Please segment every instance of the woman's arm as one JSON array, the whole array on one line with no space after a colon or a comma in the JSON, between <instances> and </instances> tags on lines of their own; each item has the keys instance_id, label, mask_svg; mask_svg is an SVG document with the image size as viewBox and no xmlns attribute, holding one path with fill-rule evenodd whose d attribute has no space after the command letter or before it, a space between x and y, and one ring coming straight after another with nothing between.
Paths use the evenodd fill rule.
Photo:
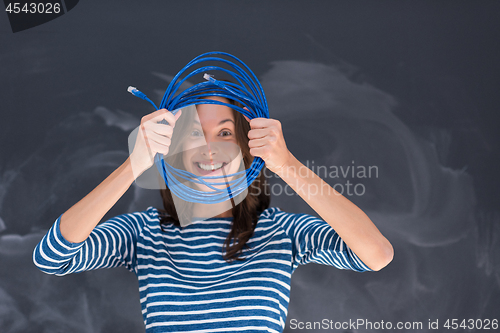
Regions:
<instances>
[{"instance_id":1,"label":"woman's arm","mask_svg":"<svg viewBox=\"0 0 500 333\"><path fill-rule=\"evenodd\" d=\"M85 241L92 231L104 216L123 195L138 176L152 165L155 153L167 154L170 144L170 140L176 121L181 114L180 110L175 116L163 108L142 118L140 130L132 153L126 161L91 192L63 214L60 220L60 230L63 237L72 243L77 243ZM156 123L163 119L167 120L169 125Z\"/></svg>"},{"instance_id":2,"label":"woman's arm","mask_svg":"<svg viewBox=\"0 0 500 333\"><path fill-rule=\"evenodd\" d=\"M279 121L273 119L255 118L250 121L251 129L248 135L250 139L249 145L251 155L262 157L268 168L279 176L305 201L315 210L317 214L333 228L354 253L371 269L377 271L386 266L393 259L393 248L389 241L384 237L366 214L350 201L339 193L308 168L295 158L286 147Z\"/></svg>"},{"instance_id":3,"label":"woman's arm","mask_svg":"<svg viewBox=\"0 0 500 333\"><path fill-rule=\"evenodd\" d=\"M80 243L87 239L91 232L104 216L122 196L127 190L133 182L135 178L132 169L130 156L126 161L102 182L91 192L65 212L61 217L60 222L60 227L61 235L67 240L72 243Z\"/></svg>"},{"instance_id":4,"label":"woman's arm","mask_svg":"<svg viewBox=\"0 0 500 333\"><path fill-rule=\"evenodd\" d=\"M354 253L372 270L377 271L386 266L393 259L393 248L389 241L384 237L366 214L358 207L345 197L339 193L313 172L290 154L290 158L276 173L305 201L315 210L317 214L333 228Z\"/></svg>"}]
</instances>

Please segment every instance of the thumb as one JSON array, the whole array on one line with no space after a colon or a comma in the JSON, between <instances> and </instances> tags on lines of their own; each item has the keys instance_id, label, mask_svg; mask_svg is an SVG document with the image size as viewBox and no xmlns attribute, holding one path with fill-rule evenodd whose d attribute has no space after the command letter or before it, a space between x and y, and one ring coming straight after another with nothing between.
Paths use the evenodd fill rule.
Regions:
<instances>
[{"instance_id":1,"label":"thumb","mask_svg":"<svg viewBox=\"0 0 500 333\"><path fill-rule=\"evenodd\" d=\"M176 122L181 115L182 113L182 110L180 110L174 115Z\"/></svg>"},{"instance_id":2,"label":"thumb","mask_svg":"<svg viewBox=\"0 0 500 333\"><path fill-rule=\"evenodd\" d=\"M249 124L250 122L250 120L247 116L243 115L244 117L248 122ZM247 110L248 111L249 111L247 107L243 107L243 109Z\"/></svg>"}]
</instances>

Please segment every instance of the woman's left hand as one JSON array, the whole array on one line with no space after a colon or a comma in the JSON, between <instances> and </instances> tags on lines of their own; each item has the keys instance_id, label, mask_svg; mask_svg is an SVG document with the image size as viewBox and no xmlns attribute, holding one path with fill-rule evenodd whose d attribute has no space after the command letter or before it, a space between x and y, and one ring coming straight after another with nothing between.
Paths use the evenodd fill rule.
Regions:
<instances>
[{"instance_id":1,"label":"woman's left hand","mask_svg":"<svg viewBox=\"0 0 500 333\"><path fill-rule=\"evenodd\" d=\"M248 133L250 153L253 156L261 157L265 162L266 167L273 172L278 174L286 165L290 160L291 154L287 147L283 136L281 124L278 120L263 118L255 118L249 121L251 129Z\"/></svg>"}]
</instances>

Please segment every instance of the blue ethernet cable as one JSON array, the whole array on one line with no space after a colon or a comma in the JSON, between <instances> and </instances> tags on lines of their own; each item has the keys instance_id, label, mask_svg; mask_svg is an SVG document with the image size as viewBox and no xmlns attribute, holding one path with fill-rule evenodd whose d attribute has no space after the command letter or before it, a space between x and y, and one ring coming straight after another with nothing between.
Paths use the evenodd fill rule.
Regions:
<instances>
[{"instance_id":1,"label":"blue ethernet cable","mask_svg":"<svg viewBox=\"0 0 500 333\"><path fill-rule=\"evenodd\" d=\"M127 91L131 93L135 96L145 100L152 104L155 108L157 111L158 109L158 108L152 100L151 100L143 93L136 88L132 86L129 86L127 90Z\"/></svg>"},{"instance_id":2,"label":"blue ethernet cable","mask_svg":"<svg viewBox=\"0 0 500 333\"><path fill-rule=\"evenodd\" d=\"M202 104L215 104L227 106L241 113L250 119L261 117L269 119L269 114L267 102L262 86L255 75L246 64L231 54L223 52L208 52L193 59L174 77L167 88L159 107L154 104L145 94L133 87L129 87L128 91L134 95L151 103L156 110L163 109L171 110L175 114L178 110L188 106ZM170 165L157 153L154 159L157 168L171 192L183 200L198 203L218 203L231 199L244 192L253 181L257 178L265 163L260 157L255 157L249 169L228 175L220 176L198 176L184 170L176 169ZM205 81L179 92L179 88L187 79L202 73ZM213 75L205 73L209 71L222 72L232 77L236 83L217 80ZM237 101L246 108L218 101L203 98L204 97L217 96ZM194 189L183 184L181 180L186 180L206 186L212 191L203 191ZM227 65L230 69L212 65L204 66L206 62L217 62ZM218 189L216 185L226 185L225 189ZM226 179L221 182L215 181L222 178ZM234 177L230 182L227 177ZM220 55L229 59L221 58Z\"/></svg>"}]
</instances>

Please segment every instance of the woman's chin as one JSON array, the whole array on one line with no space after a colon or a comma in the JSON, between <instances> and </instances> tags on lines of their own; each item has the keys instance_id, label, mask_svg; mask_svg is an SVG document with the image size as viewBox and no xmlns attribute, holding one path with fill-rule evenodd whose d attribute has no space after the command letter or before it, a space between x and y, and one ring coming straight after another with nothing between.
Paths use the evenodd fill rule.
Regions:
<instances>
[{"instance_id":1,"label":"woman's chin","mask_svg":"<svg viewBox=\"0 0 500 333\"><path fill-rule=\"evenodd\" d=\"M229 183L233 180L233 176L228 178L224 178L209 180L205 180L206 182L213 183L222 183L224 184L216 185L210 185L219 190L226 190L228 186L228 182ZM203 184L194 184L197 190L205 192L212 192L215 190Z\"/></svg>"}]
</instances>

